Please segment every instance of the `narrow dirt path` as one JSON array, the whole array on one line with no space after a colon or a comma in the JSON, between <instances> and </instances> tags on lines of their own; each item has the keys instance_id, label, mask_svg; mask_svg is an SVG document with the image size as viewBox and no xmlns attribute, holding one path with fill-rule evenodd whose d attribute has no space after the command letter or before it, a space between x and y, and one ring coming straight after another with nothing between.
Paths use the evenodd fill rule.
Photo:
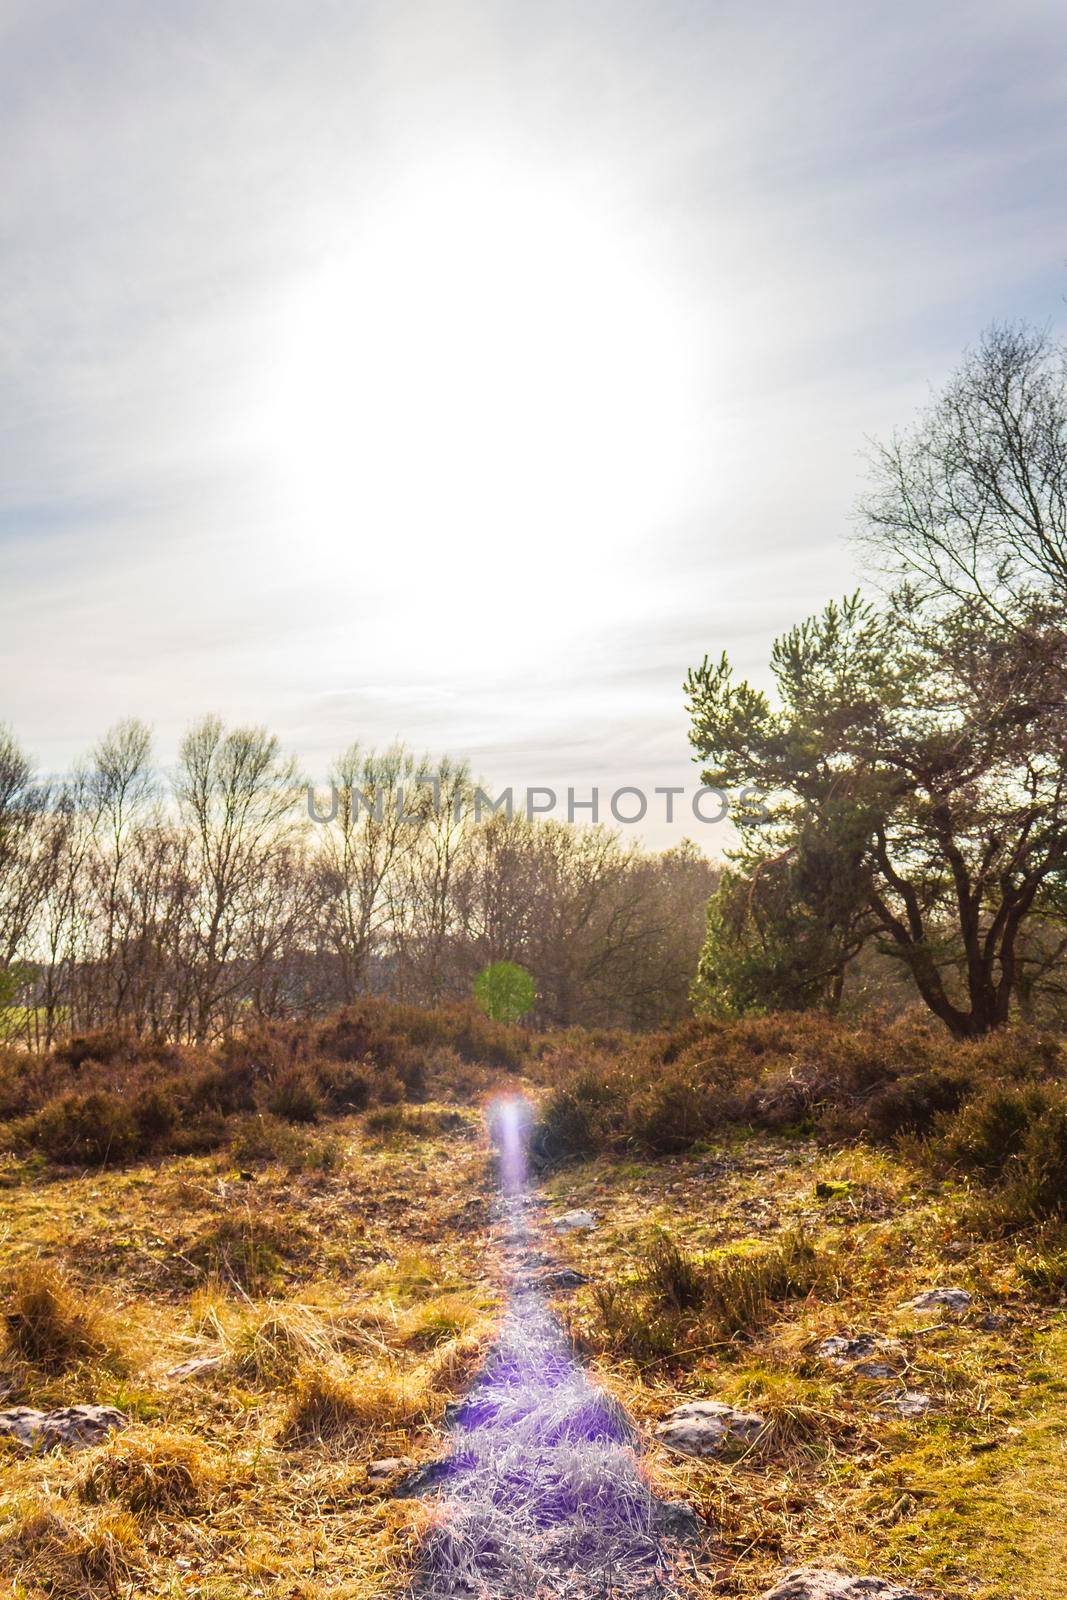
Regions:
<instances>
[{"instance_id":1,"label":"narrow dirt path","mask_svg":"<svg viewBox=\"0 0 1067 1600\"><path fill-rule=\"evenodd\" d=\"M532 1279L545 1261L529 1224L532 1207L527 1190L524 1103L513 1101L499 1107L492 1126L500 1157L501 1195L498 1205L509 1283L509 1304L497 1340L478 1379L453 1416L451 1456L423 1476L423 1487L440 1492L443 1515L425 1540L415 1592L422 1597L553 1597L582 1600L677 1594L671 1575L678 1538L696 1531L688 1509L663 1503L650 1489L640 1469L638 1434L615 1401L590 1383Z\"/></svg>"}]
</instances>

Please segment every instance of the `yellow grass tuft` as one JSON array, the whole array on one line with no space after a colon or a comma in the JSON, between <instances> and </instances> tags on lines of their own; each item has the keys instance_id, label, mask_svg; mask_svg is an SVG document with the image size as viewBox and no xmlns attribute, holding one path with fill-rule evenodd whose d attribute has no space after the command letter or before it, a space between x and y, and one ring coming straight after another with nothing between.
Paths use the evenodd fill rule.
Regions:
<instances>
[{"instance_id":1,"label":"yellow grass tuft","mask_svg":"<svg viewBox=\"0 0 1067 1600\"><path fill-rule=\"evenodd\" d=\"M0 1543L0 1570L17 1585L28 1590L43 1590L55 1600L79 1600L100 1595L114 1595L131 1583L143 1572L145 1553L135 1519L126 1511L98 1514L82 1529L43 1504L26 1512Z\"/></svg>"},{"instance_id":2,"label":"yellow grass tuft","mask_svg":"<svg viewBox=\"0 0 1067 1600\"><path fill-rule=\"evenodd\" d=\"M401 1344L418 1347L443 1345L471 1331L477 1324L482 1314L479 1304L470 1297L457 1293L435 1296L418 1304L398 1318L397 1333Z\"/></svg>"},{"instance_id":3,"label":"yellow grass tuft","mask_svg":"<svg viewBox=\"0 0 1067 1600\"><path fill-rule=\"evenodd\" d=\"M94 1361L117 1368L123 1364L121 1341L112 1320L91 1298L75 1287L59 1268L36 1260L23 1263L15 1272L4 1310L7 1348L12 1355L46 1371L60 1372L80 1361Z\"/></svg>"},{"instance_id":4,"label":"yellow grass tuft","mask_svg":"<svg viewBox=\"0 0 1067 1600\"><path fill-rule=\"evenodd\" d=\"M791 1372L759 1370L736 1387L732 1395L739 1405L752 1409L765 1418L765 1424L751 1449L751 1454L759 1460L791 1461L800 1456L822 1455L856 1435L854 1420L842 1407L839 1395L832 1384L803 1378Z\"/></svg>"},{"instance_id":5,"label":"yellow grass tuft","mask_svg":"<svg viewBox=\"0 0 1067 1600\"><path fill-rule=\"evenodd\" d=\"M420 1426L427 1419L427 1389L425 1373L406 1371L384 1362L363 1367L354 1375L335 1365L314 1364L297 1373L293 1398L277 1439L288 1446L322 1443L359 1433Z\"/></svg>"},{"instance_id":6,"label":"yellow grass tuft","mask_svg":"<svg viewBox=\"0 0 1067 1600\"><path fill-rule=\"evenodd\" d=\"M169 1432L140 1435L130 1432L94 1453L94 1457L78 1482L77 1491L84 1503L96 1504L110 1500L119 1501L127 1510L139 1514L193 1514L208 1508L218 1494L222 1481L220 1469L200 1441L191 1435Z\"/></svg>"},{"instance_id":7,"label":"yellow grass tuft","mask_svg":"<svg viewBox=\"0 0 1067 1600\"><path fill-rule=\"evenodd\" d=\"M234 1372L241 1377L269 1386L287 1383L299 1367L328 1362L335 1353L335 1344L330 1332L311 1309L279 1302L251 1312L242 1322L232 1337L231 1360Z\"/></svg>"}]
</instances>

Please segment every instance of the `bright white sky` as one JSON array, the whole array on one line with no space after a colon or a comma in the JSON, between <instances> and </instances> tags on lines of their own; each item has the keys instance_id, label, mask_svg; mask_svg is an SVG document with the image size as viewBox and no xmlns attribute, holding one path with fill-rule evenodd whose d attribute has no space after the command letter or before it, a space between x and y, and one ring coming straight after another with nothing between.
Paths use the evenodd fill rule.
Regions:
<instances>
[{"instance_id":1,"label":"bright white sky","mask_svg":"<svg viewBox=\"0 0 1067 1600\"><path fill-rule=\"evenodd\" d=\"M693 784L681 685L687 667L722 649L763 682L771 637L857 580L846 535L866 439L905 421L988 321L1023 316L1063 328L1067 273L1067 16L1058 0L776 4L577 0L279 0L111 1L0 0L0 709L44 769L62 770L119 716L145 717L168 761L187 722L207 711L269 724L317 778L353 738L467 756L492 787ZM714 853L725 837L688 821L643 828L657 845L688 832Z\"/></svg>"}]
</instances>

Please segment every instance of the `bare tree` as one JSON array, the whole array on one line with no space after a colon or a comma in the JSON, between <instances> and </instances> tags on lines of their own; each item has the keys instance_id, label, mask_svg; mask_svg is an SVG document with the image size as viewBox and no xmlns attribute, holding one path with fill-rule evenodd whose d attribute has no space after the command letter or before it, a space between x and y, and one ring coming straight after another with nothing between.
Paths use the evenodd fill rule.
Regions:
<instances>
[{"instance_id":1,"label":"bare tree","mask_svg":"<svg viewBox=\"0 0 1067 1600\"><path fill-rule=\"evenodd\" d=\"M979 603L1005 621L1014 619L1018 602L1041 596L1061 606L1067 601L1067 354L1042 331L1019 324L992 327L913 428L872 449L870 490L861 503L862 539L875 560L907 586L909 602Z\"/></svg>"},{"instance_id":2,"label":"bare tree","mask_svg":"<svg viewBox=\"0 0 1067 1600\"><path fill-rule=\"evenodd\" d=\"M196 977L191 1032L198 1041L207 1038L215 1026L221 1002L238 987L245 920L260 877L268 870L278 853L286 849L296 826L297 772L295 759L283 757L277 739L259 726L226 731L218 717L208 717L191 729L182 742L175 793L192 832L197 859L197 896L192 927Z\"/></svg>"},{"instance_id":3,"label":"bare tree","mask_svg":"<svg viewBox=\"0 0 1067 1600\"><path fill-rule=\"evenodd\" d=\"M310 830L297 814L296 768L263 728L226 730L216 717L192 727L183 742L172 794L155 780L148 729L130 720L110 730L69 780L47 794L33 784L29 764L10 735L0 742L0 972L21 974L30 1004L13 1011L6 982L0 1004L28 1024L30 1041L46 1046L71 1029L126 1026L156 1037L208 1038L232 1028L243 1015L318 1014L373 989L429 1005L469 996L480 968L506 958L530 967L537 983L541 1022L647 1023L678 1014L695 964L700 932L693 899L707 894L709 866L699 856L646 856L603 829L576 829L499 814L482 819L474 813L470 775L462 762L420 759L400 745L382 752L351 747L336 763L337 813L327 828Z\"/></svg>"},{"instance_id":4,"label":"bare tree","mask_svg":"<svg viewBox=\"0 0 1067 1600\"><path fill-rule=\"evenodd\" d=\"M47 791L35 783L30 763L11 731L0 724L0 968L7 970L19 955L29 955L28 946L44 890L44 880L39 849L41 822L47 808Z\"/></svg>"},{"instance_id":5,"label":"bare tree","mask_svg":"<svg viewBox=\"0 0 1067 1600\"><path fill-rule=\"evenodd\" d=\"M416 848L432 807L432 797L424 783L425 772L410 751L398 744L381 753L352 744L337 761L331 779L338 800L336 817L327 829L321 857L322 897L328 939L338 961L342 998L352 1001L366 984L370 960L395 921L399 873Z\"/></svg>"},{"instance_id":6,"label":"bare tree","mask_svg":"<svg viewBox=\"0 0 1067 1600\"><path fill-rule=\"evenodd\" d=\"M427 760L423 767L430 781L432 802L419 828L414 849L405 857L405 869L400 877L398 898L393 914L397 988L428 1005L437 1005L450 991L456 993L454 951L459 928L455 898L457 880L470 853L473 831L470 807L473 791L467 766L445 758L432 767Z\"/></svg>"},{"instance_id":7,"label":"bare tree","mask_svg":"<svg viewBox=\"0 0 1067 1600\"><path fill-rule=\"evenodd\" d=\"M95 999L100 1012L114 1020L127 1013L127 991L133 978L129 962L137 956L124 937L120 912L130 904L122 890L129 863L136 850L139 829L155 796L156 788L151 761L151 734L145 724L129 719L110 729L92 751L87 787L96 826L96 850L92 870L100 927L97 953L98 971Z\"/></svg>"}]
</instances>

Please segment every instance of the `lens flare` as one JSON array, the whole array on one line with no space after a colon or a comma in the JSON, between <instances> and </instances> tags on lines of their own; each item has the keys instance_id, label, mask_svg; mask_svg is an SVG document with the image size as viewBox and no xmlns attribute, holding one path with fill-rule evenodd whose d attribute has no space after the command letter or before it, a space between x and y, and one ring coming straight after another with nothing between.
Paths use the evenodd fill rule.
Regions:
<instances>
[{"instance_id":1,"label":"lens flare","mask_svg":"<svg viewBox=\"0 0 1067 1600\"><path fill-rule=\"evenodd\" d=\"M589 1597L661 1594L682 1509L660 1501L647 1483L638 1457L639 1435L616 1401L591 1383L539 1291L537 1274L545 1259L531 1221L539 1203L526 1189L526 1156L533 1120L533 1106L521 1097L503 1097L488 1107L488 1127L498 1155L502 1195L496 1212L510 1278L510 1300L493 1349L468 1396L452 1413L453 1454L418 1473L407 1493L441 1491L445 1514L432 1525L422 1548L420 1595L436 1599L550 1594Z\"/></svg>"},{"instance_id":2,"label":"lens flare","mask_svg":"<svg viewBox=\"0 0 1067 1600\"><path fill-rule=\"evenodd\" d=\"M491 1138L498 1155L500 1183L505 1196L520 1194L526 1186L528 1174L528 1143L533 1120L533 1109L529 1101L521 1097L502 1097L492 1102L488 1109L488 1124Z\"/></svg>"}]
</instances>

